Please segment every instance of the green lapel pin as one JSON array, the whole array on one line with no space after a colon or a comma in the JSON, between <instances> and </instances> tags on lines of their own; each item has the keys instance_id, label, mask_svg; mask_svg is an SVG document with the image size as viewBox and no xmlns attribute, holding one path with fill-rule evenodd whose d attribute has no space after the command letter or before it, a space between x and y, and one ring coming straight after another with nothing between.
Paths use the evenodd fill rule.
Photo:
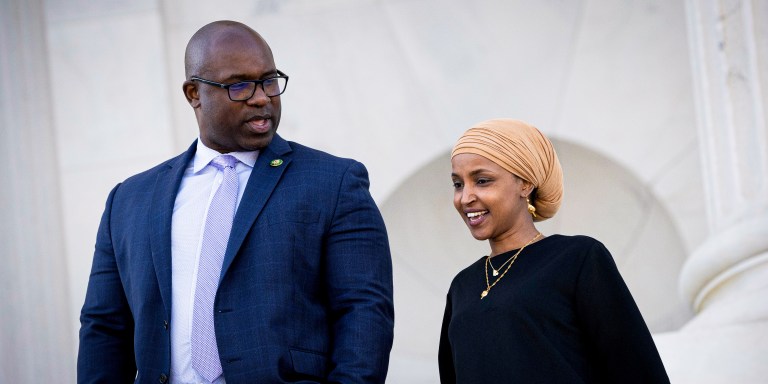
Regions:
<instances>
[{"instance_id":1,"label":"green lapel pin","mask_svg":"<svg viewBox=\"0 0 768 384\"><path fill-rule=\"evenodd\" d=\"M281 159L275 159L270 162L270 166L275 167L277 167L283 164L283 160Z\"/></svg>"}]
</instances>

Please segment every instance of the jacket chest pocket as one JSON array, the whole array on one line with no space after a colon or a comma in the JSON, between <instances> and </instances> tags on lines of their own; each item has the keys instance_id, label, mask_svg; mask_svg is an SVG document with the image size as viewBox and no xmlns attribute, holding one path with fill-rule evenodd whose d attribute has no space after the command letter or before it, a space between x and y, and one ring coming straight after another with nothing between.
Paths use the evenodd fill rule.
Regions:
<instances>
[{"instance_id":1,"label":"jacket chest pocket","mask_svg":"<svg viewBox=\"0 0 768 384\"><path fill-rule=\"evenodd\" d=\"M241 267L252 268L263 271L267 270L281 274L309 273L311 275L318 270L322 253L324 232L318 211L305 211L297 210L259 218L247 237L237 257Z\"/></svg>"}]
</instances>

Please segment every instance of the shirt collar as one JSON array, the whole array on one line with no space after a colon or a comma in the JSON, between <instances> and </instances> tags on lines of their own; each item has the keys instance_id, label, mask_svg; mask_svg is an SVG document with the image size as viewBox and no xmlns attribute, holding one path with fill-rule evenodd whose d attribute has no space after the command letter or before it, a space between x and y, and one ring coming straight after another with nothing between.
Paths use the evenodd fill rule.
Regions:
<instances>
[{"instance_id":1,"label":"shirt collar","mask_svg":"<svg viewBox=\"0 0 768 384\"><path fill-rule=\"evenodd\" d=\"M208 147L203 144L202 140L198 137L195 156L193 162L193 173L197 173L207 166L211 160L222 154ZM248 151L246 152L229 152L228 155L232 155L242 163L252 168L253 168L258 157L260 151Z\"/></svg>"}]
</instances>

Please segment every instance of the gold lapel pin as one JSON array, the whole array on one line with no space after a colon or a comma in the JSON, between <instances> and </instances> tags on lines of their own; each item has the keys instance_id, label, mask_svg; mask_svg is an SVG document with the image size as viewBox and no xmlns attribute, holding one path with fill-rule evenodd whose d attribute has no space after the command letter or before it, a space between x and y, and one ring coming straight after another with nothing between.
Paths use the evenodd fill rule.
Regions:
<instances>
[{"instance_id":1,"label":"gold lapel pin","mask_svg":"<svg viewBox=\"0 0 768 384\"><path fill-rule=\"evenodd\" d=\"M283 164L283 160L281 159L275 159L270 162L270 166L275 167L277 167Z\"/></svg>"}]
</instances>

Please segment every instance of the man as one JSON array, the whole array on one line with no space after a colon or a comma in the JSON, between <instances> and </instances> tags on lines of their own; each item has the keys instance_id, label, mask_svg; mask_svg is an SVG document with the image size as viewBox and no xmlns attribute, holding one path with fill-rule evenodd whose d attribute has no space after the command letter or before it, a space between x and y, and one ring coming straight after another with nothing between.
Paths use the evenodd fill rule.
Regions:
<instances>
[{"instance_id":1,"label":"man","mask_svg":"<svg viewBox=\"0 0 768 384\"><path fill-rule=\"evenodd\" d=\"M369 193L366 169L354 160L338 158L282 139L276 132L281 114L280 97L289 78L277 69L269 46L259 34L243 24L222 20L202 27L191 39L186 49L184 93L196 115L200 137L185 153L124 181L110 192L98 232L92 270L81 318L78 382L201 383L384 383L393 335L392 268L385 227L380 214Z\"/></svg>"}]
</instances>

